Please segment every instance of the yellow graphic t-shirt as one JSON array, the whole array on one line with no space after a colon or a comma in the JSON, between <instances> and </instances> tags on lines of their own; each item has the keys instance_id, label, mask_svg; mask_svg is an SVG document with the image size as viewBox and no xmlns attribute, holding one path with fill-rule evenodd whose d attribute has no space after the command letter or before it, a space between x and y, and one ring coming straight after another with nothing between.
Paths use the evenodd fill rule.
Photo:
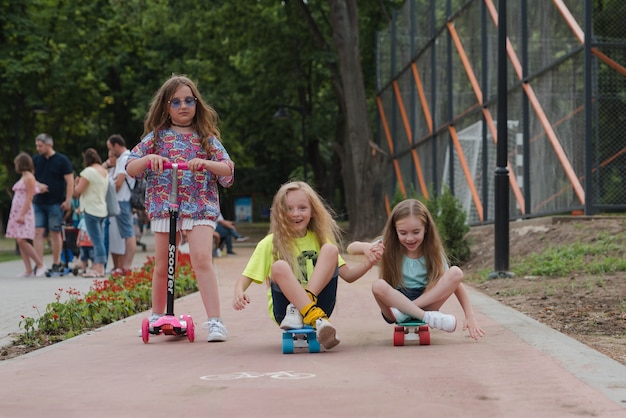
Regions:
<instances>
[{"instance_id":1,"label":"yellow graphic t-shirt","mask_svg":"<svg viewBox=\"0 0 626 418\"><path fill-rule=\"evenodd\" d=\"M271 290L269 286L271 267L275 261L272 254L273 250L273 234L269 234L258 243L242 274L244 276L259 284L265 282L268 284L268 305L270 317L273 317L273 303L271 294ZM297 262L302 272L302 277L301 284L304 289L308 283L308 279L312 274L321 246L316 234L308 230L306 236L296 240L296 246ZM339 255L338 260L338 267L344 266L345 262Z\"/></svg>"}]
</instances>

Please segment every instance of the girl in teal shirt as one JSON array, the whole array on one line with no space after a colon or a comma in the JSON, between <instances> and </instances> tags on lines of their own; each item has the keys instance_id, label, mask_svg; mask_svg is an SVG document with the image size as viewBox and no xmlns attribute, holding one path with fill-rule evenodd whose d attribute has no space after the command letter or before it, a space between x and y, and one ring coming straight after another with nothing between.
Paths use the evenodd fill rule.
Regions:
<instances>
[{"instance_id":1,"label":"girl in teal shirt","mask_svg":"<svg viewBox=\"0 0 626 418\"><path fill-rule=\"evenodd\" d=\"M444 303L453 293L457 298L465 314L465 322L463 328L468 330L471 337L475 339L483 336L484 332L477 322L467 292L462 283L463 271L457 266L449 267L443 246L433 219L430 213L423 203L414 199L407 199L396 205L391 213L385 226L382 239L372 243L354 242L347 247L350 254L363 254L370 258L376 255L380 256L380 278L373 283L372 290L384 318L389 323L406 321L411 318L417 318L427 323L430 327L452 332L456 329L456 317L438 311Z\"/></svg>"}]
</instances>

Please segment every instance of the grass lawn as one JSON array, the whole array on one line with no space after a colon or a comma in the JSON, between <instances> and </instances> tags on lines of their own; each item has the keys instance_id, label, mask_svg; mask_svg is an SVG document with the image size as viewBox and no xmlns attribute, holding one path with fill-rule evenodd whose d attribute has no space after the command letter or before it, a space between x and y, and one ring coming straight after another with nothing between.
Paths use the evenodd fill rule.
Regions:
<instances>
[{"instance_id":1,"label":"grass lawn","mask_svg":"<svg viewBox=\"0 0 626 418\"><path fill-rule=\"evenodd\" d=\"M15 254L15 247L16 249L15 239L2 237L0 240L0 262L10 261L17 260L21 258L20 256Z\"/></svg>"}]
</instances>

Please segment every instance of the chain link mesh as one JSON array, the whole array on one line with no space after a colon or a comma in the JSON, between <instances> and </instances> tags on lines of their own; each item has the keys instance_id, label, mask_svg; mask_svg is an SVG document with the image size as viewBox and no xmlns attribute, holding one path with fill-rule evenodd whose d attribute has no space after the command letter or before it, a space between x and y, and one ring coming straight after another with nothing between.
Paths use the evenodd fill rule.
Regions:
<instances>
[{"instance_id":1,"label":"chain link mesh","mask_svg":"<svg viewBox=\"0 0 626 418\"><path fill-rule=\"evenodd\" d=\"M530 217L581 210L594 212L626 210L626 142L622 133L626 130L626 25L622 24L626 14L626 1L593 1L591 45L585 49L585 1L520 0L507 2L507 34L509 42L507 80L508 131L507 142L510 194L510 218ZM447 185L462 203L471 225L494 220L494 175L497 145L497 0L452 1L409 0L395 14L391 28L378 34L378 93L381 127L379 142L392 156L397 169L388 187L388 196L393 196L399 188L426 197ZM591 69L588 78L585 68Z\"/></svg>"}]
</instances>

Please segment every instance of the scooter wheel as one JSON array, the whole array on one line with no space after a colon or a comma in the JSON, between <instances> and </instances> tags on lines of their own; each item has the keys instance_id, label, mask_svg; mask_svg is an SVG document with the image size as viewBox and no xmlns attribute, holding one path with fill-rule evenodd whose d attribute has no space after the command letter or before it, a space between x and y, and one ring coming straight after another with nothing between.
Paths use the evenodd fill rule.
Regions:
<instances>
[{"instance_id":1,"label":"scooter wheel","mask_svg":"<svg viewBox=\"0 0 626 418\"><path fill-rule=\"evenodd\" d=\"M145 317L142 321L142 325L141 329L142 337L143 342L147 344L149 340L149 326L150 328L149 319Z\"/></svg>"},{"instance_id":2,"label":"scooter wheel","mask_svg":"<svg viewBox=\"0 0 626 418\"><path fill-rule=\"evenodd\" d=\"M186 321L186 334L188 338L189 342L194 342L195 338L195 328L194 323L192 317L187 315L183 315L183 320Z\"/></svg>"}]
</instances>

